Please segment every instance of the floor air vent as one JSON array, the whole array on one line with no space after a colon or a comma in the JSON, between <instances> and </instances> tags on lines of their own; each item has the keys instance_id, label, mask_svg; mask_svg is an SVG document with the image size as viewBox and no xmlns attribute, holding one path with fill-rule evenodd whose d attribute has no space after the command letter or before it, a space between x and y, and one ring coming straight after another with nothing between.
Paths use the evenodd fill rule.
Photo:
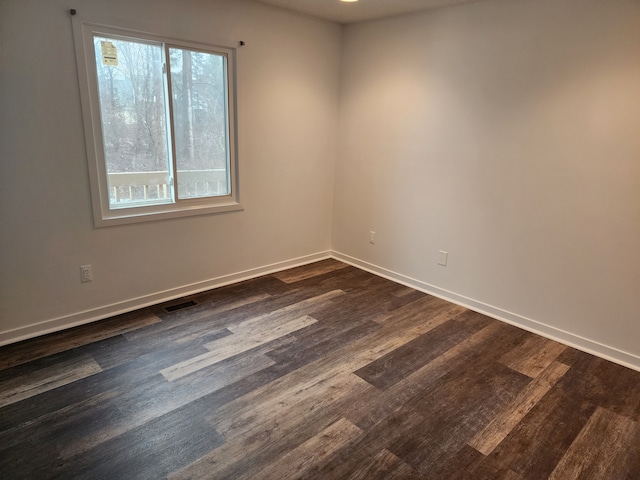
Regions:
<instances>
[{"instance_id":1,"label":"floor air vent","mask_svg":"<svg viewBox=\"0 0 640 480\"><path fill-rule=\"evenodd\" d=\"M173 312L182 309L197 305L197 302L196 302L192 300L185 302L165 307L164 310L167 312Z\"/></svg>"}]
</instances>

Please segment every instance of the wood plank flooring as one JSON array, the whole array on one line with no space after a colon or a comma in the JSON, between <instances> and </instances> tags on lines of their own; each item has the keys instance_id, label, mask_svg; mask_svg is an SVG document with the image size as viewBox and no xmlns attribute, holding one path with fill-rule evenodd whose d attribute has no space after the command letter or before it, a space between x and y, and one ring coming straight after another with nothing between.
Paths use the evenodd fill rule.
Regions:
<instances>
[{"instance_id":1,"label":"wood plank flooring","mask_svg":"<svg viewBox=\"0 0 640 480\"><path fill-rule=\"evenodd\" d=\"M327 260L218 289L99 322L0 348L0 479L14 479L414 479L530 480L541 479L640 479L640 373L625 368L335 261ZM195 304L172 311L164 309L189 300Z\"/></svg>"}]
</instances>

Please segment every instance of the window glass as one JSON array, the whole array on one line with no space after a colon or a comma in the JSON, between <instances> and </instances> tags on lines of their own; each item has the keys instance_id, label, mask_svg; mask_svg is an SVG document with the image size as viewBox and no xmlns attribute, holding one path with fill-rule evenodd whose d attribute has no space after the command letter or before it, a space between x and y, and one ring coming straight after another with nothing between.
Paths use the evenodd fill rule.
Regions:
<instances>
[{"instance_id":1,"label":"window glass","mask_svg":"<svg viewBox=\"0 0 640 480\"><path fill-rule=\"evenodd\" d=\"M229 194L228 164L229 166L226 67L226 56L178 48L169 48L176 160L178 175L178 199L194 198Z\"/></svg>"},{"instance_id":2,"label":"window glass","mask_svg":"<svg viewBox=\"0 0 640 480\"><path fill-rule=\"evenodd\" d=\"M94 41L105 166L109 191L109 204L111 209L155 203L172 202L172 188L167 188L171 183L171 166L167 128L165 94L163 74L163 50L161 45L99 36L95 36Z\"/></svg>"}]
</instances>

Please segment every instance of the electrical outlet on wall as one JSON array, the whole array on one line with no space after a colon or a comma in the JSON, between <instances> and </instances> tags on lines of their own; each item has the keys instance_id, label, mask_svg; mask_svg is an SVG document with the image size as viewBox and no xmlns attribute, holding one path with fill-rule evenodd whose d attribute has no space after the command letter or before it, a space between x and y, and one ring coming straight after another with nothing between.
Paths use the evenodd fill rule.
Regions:
<instances>
[{"instance_id":1,"label":"electrical outlet on wall","mask_svg":"<svg viewBox=\"0 0 640 480\"><path fill-rule=\"evenodd\" d=\"M91 282L93 279L92 265L81 265L80 268L81 281L82 283Z\"/></svg>"},{"instance_id":2,"label":"electrical outlet on wall","mask_svg":"<svg viewBox=\"0 0 640 480\"><path fill-rule=\"evenodd\" d=\"M369 243L371 244L375 244L376 242L375 243L376 232L374 231L370 231L369 234Z\"/></svg>"},{"instance_id":3,"label":"electrical outlet on wall","mask_svg":"<svg viewBox=\"0 0 640 480\"><path fill-rule=\"evenodd\" d=\"M446 266L447 264L448 252L441 250L440 250L438 254L438 259L437 264L442 266Z\"/></svg>"}]
</instances>

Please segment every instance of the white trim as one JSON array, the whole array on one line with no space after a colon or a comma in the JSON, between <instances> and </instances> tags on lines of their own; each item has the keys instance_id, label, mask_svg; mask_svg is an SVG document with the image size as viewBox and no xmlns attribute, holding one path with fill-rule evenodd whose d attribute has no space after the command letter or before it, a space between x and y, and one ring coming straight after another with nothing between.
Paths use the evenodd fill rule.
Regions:
<instances>
[{"instance_id":1,"label":"white trim","mask_svg":"<svg viewBox=\"0 0 640 480\"><path fill-rule=\"evenodd\" d=\"M326 259L331 258L331 251L325 251L222 276L143 296L64 316L23 327L0 332L0 346L55 332L77 326L82 325L157 304L231 284Z\"/></svg>"},{"instance_id":2,"label":"white trim","mask_svg":"<svg viewBox=\"0 0 640 480\"><path fill-rule=\"evenodd\" d=\"M332 258L398 283L437 297L486 315L490 317L583 351L640 372L640 357L630 353L546 324L502 309L435 286L384 268L336 251L332 251Z\"/></svg>"}]
</instances>

